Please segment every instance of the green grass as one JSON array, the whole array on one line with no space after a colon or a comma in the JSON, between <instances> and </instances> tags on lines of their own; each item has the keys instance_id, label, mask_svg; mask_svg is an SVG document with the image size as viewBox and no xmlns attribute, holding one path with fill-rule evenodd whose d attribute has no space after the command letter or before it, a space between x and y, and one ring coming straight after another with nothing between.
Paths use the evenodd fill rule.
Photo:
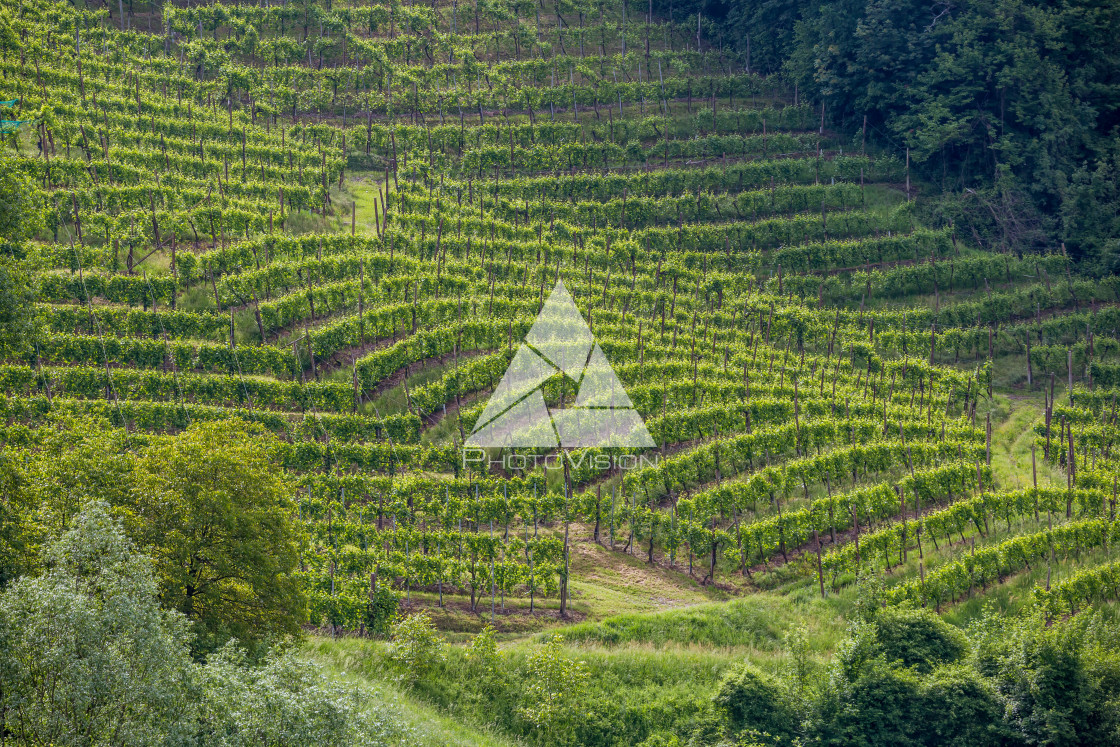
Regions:
<instances>
[{"instance_id":1,"label":"green grass","mask_svg":"<svg viewBox=\"0 0 1120 747\"><path fill-rule=\"evenodd\" d=\"M212 292L208 284L199 283L192 286L184 291L179 297L177 301L177 308L186 311L211 311L216 310L214 299Z\"/></svg>"},{"instance_id":2,"label":"green grass","mask_svg":"<svg viewBox=\"0 0 1120 747\"><path fill-rule=\"evenodd\" d=\"M282 231L277 225L277 233L282 233L290 235L302 235L310 233L325 233L338 228L341 220L338 215L340 211L337 201L335 207L336 215L323 216L309 211L298 211L286 214Z\"/></svg>"},{"instance_id":3,"label":"green grass","mask_svg":"<svg viewBox=\"0 0 1120 747\"><path fill-rule=\"evenodd\" d=\"M843 598L834 596L824 601L805 592L789 596L770 593L757 593L723 603L712 603L654 613L630 613L614 616L602 621L577 624L559 630L567 641L614 647L635 644L655 647L694 646L745 651L751 659L780 657L783 638L788 631L796 627L805 627L811 650L824 654L832 650L842 637L845 627L842 615L848 604Z\"/></svg>"},{"instance_id":4,"label":"green grass","mask_svg":"<svg viewBox=\"0 0 1120 747\"><path fill-rule=\"evenodd\" d=\"M1036 474L1039 486L1062 485L1066 480L1064 473L1044 460L1041 453L1036 453L1034 473L1032 473L1031 447L1034 442L1034 426L1043 419L1043 403L1041 394L997 394L993 398L992 470L996 486L1002 489L1016 489L1030 487L1034 484Z\"/></svg>"},{"instance_id":5,"label":"green grass","mask_svg":"<svg viewBox=\"0 0 1120 747\"><path fill-rule=\"evenodd\" d=\"M580 697L580 710L586 709L586 722L576 726L595 741L616 744L636 744L657 731L676 733L687 739L697 722L712 715L711 698L724 671L742 661L742 652L693 648L657 648L643 643L623 647L563 646L563 656L583 662L588 678ZM539 649L539 642L522 640L503 644L499 649L499 666L484 688L480 688L479 673L465 657L465 646L446 646L444 660L433 664L432 670L405 694L394 682L385 644L369 640L312 638L304 645L309 657L346 676L356 678L383 693L395 694L403 716L432 714L431 723L438 736L455 735L450 723L458 722L472 744L509 744L492 735L496 729L510 736L540 737L520 715L521 708L534 705L525 696L530 656ZM766 666L773 669L782 665L778 658L771 658ZM567 744L582 743L578 737Z\"/></svg>"},{"instance_id":6,"label":"green grass","mask_svg":"<svg viewBox=\"0 0 1120 747\"><path fill-rule=\"evenodd\" d=\"M443 446L462 441L459 426L459 419L457 413L449 411L445 417L441 417L439 421L433 426L424 430L420 440L425 443ZM465 408L480 401L485 401L486 393L465 396L461 398L462 406Z\"/></svg>"},{"instance_id":7,"label":"green grass","mask_svg":"<svg viewBox=\"0 0 1120 747\"><path fill-rule=\"evenodd\" d=\"M391 387L384 389L370 402L365 403L364 407L367 415L374 415L377 411L382 416L408 412L408 399L405 392L405 385L403 381ZM455 361L451 360L447 362L431 362L418 368L413 366L407 379L408 391L411 393L420 387L438 380L446 373L455 368ZM350 371L345 371L346 377L350 376Z\"/></svg>"},{"instance_id":8,"label":"green grass","mask_svg":"<svg viewBox=\"0 0 1120 747\"><path fill-rule=\"evenodd\" d=\"M336 183L329 188L333 211L326 217L310 214L299 214L295 230L291 224L286 227L288 233L297 233L324 230L349 234L353 230L355 234L375 236L377 232L377 222L374 205L378 200L384 172L379 170L371 171L347 171L345 182L341 191ZM356 215L351 216L356 206Z\"/></svg>"},{"instance_id":9,"label":"green grass","mask_svg":"<svg viewBox=\"0 0 1120 747\"><path fill-rule=\"evenodd\" d=\"M594 621L623 612L649 612L731 598L721 587L701 586L687 575L679 557L675 569L669 569L659 564L650 565L645 560L640 547L636 549L637 555L633 556L620 552L626 543L626 531L616 531L616 552L593 542L593 527L574 523L571 528L571 569L574 577L570 584L572 609ZM601 542L609 542L606 521L600 529ZM658 551L654 559L663 561Z\"/></svg>"},{"instance_id":10,"label":"green grass","mask_svg":"<svg viewBox=\"0 0 1120 747\"><path fill-rule=\"evenodd\" d=\"M906 201L905 191L885 185L869 184L864 187L865 209L870 212L881 211L886 211L894 208Z\"/></svg>"},{"instance_id":11,"label":"green grass","mask_svg":"<svg viewBox=\"0 0 1120 747\"><path fill-rule=\"evenodd\" d=\"M404 725L408 733L398 744L423 747L511 747L517 743L480 729L469 726L446 715L438 709L411 696L382 673L372 676L367 653L368 647L376 644L358 639L335 640L311 638L303 649L307 658L323 667L325 672L338 681L363 693L386 718Z\"/></svg>"}]
</instances>

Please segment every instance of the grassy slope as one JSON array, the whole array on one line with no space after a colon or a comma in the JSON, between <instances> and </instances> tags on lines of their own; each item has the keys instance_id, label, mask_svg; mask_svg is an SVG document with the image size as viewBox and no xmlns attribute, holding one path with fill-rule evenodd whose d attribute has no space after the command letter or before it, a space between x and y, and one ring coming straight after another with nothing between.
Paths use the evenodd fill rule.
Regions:
<instances>
[{"instance_id":1,"label":"grassy slope","mask_svg":"<svg viewBox=\"0 0 1120 747\"><path fill-rule=\"evenodd\" d=\"M480 729L463 724L432 707L407 694L394 682L379 674L371 674L369 667L362 664L369 661L364 648L375 644L357 639L334 641L324 638L312 638L305 649L308 658L322 666L326 672L339 681L368 695L389 719L406 727L409 733L400 742L401 746L436 747L442 746L459 747L507 747L517 743Z\"/></svg>"}]
</instances>

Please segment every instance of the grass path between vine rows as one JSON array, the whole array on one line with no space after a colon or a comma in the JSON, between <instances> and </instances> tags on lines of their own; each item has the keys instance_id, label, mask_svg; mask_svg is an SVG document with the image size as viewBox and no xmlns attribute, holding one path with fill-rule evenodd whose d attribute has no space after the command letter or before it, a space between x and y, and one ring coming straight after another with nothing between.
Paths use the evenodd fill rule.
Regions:
<instances>
[{"instance_id":1,"label":"grass path between vine rows","mask_svg":"<svg viewBox=\"0 0 1120 747\"><path fill-rule=\"evenodd\" d=\"M376 236L378 219L375 215L375 203L379 202L379 198L383 187L381 172L356 172L349 174L345 182L345 194L338 219L339 229L348 233L351 228L350 206L356 206L357 213L354 222L355 233L370 236Z\"/></svg>"},{"instance_id":2,"label":"grass path between vine rows","mask_svg":"<svg viewBox=\"0 0 1120 747\"><path fill-rule=\"evenodd\" d=\"M1033 483L1031 449L1035 434L1034 428L1044 418L1044 406L1042 393L996 393L991 404L992 426L992 470L996 488L1007 490L1031 487ZM1066 478L1062 471L1044 461L1042 451L1037 451L1035 458L1039 486L1065 486Z\"/></svg>"}]
</instances>

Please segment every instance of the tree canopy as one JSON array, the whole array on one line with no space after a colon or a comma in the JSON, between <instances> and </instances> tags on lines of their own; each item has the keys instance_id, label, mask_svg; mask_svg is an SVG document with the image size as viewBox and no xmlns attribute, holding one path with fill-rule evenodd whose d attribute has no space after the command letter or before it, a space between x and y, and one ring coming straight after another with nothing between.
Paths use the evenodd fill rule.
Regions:
<instances>
[{"instance_id":1,"label":"tree canopy","mask_svg":"<svg viewBox=\"0 0 1120 747\"><path fill-rule=\"evenodd\" d=\"M301 537L293 521L295 487L270 457L269 436L239 420L194 424L179 434L135 443L126 432L95 421L60 419L45 431L26 463L12 475L13 489L34 512L36 525L21 530L32 538L56 534L69 528L73 517L90 498L106 501L122 519L129 536L142 551L152 556L159 598L166 607L180 611L195 626L195 653L213 650L232 638L247 646L295 634L306 617L306 599L297 578ZM34 564L33 542L20 562Z\"/></svg>"},{"instance_id":2,"label":"tree canopy","mask_svg":"<svg viewBox=\"0 0 1120 747\"><path fill-rule=\"evenodd\" d=\"M749 38L752 62L759 71L782 69L799 89L803 100L822 101L828 121L847 132L861 131L866 116L869 140L897 154L908 148L914 171L947 192L937 202L943 219L954 219L989 245L1021 251L1032 247L1053 249L1063 241L1072 255L1101 273L1120 267L1120 226L1117 222L1116 172L1120 133L1120 6L1104 1L969 0L955 3L885 2L881 0L768 0L762 3L731 4L723 18L717 3L673 2L674 18L699 12L721 24L726 40L744 47ZM671 3L659 0L657 7L666 14Z\"/></svg>"},{"instance_id":3,"label":"tree canopy","mask_svg":"<svg viewBox=\"0 0 1120 747\"><path fill-rule=\"evenodd\" d=\"M401 742L402 728L369 707L365 692L329 683L319 671L282 647L273 648L258 665L244 650L230 642L201 662L191 659L192 626L181 613L160 607L152 562L129 539L105 502L92 500L70 520L70 529L44 547L44 574L23 576L0 592L0 736L5 744L98 745L210 745L265 746L378 745Z\"/></svg>"},{"instance_id":4,"label":"tree canopy","mask_svg":"<svg viewBox=\"0 0 1120 747\"><path fill-rule=\"evenodd\" d=\"M299 633L299 624L306 618L306 601L297 579L299 538L292 522L294 488L284 474L271 463L264 435L239 422L197 423L176 437L151 445L139 456L129 525L140 546L153 555L162 603L195 622L202 647L217 646L232 637L244 643Z\"/></svg>"}]
</instances>

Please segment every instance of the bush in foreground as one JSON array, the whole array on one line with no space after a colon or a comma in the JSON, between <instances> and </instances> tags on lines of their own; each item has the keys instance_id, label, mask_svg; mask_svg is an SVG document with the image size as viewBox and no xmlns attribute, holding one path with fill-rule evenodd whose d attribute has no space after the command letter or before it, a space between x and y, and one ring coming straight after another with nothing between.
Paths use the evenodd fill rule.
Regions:
<instances>
[{"instance_id":1,"label":"bush in foreground","mask_svg":"<svg viewBox=\"0 0 1120 747\"><path fill-rule=\"evenodd\" d=\"M331 683L315 668L286 651L274 649L259 667L250 665L246 653L231 642L199 664L190 657L191 627L181 612L160 609L151 561L136 550L110 516L107 504L93 502L73 518L72 527L44 551L45 574L21 577L0 594L0 731L6 744L93 745L276 745L382 745L403 736L403 728L380 716L359 693Z\"/></svg>"}]
</instances>

